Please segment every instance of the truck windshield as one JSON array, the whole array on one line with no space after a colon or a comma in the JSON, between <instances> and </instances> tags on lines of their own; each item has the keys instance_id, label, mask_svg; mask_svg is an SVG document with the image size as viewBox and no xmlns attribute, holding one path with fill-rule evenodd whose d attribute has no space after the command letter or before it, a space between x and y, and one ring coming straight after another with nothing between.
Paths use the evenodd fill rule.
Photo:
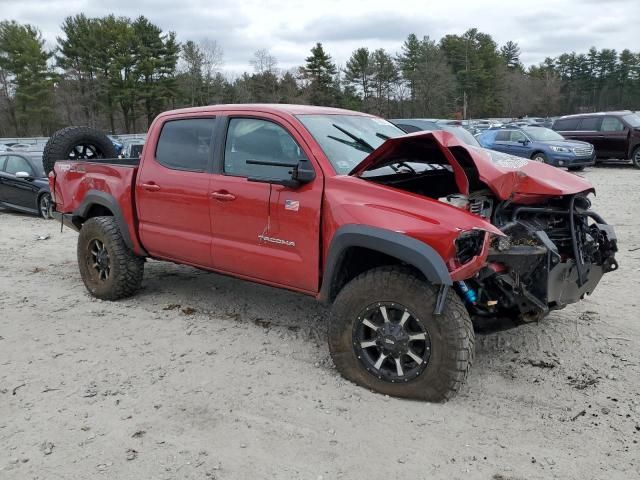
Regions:
<instances>
[{"instance_id":1,"label":"truck windshield","mask_svg":"<svg viewBox=\"0 0 640 480\"><path fill-rule=\"evenodd\" d=\"M630 115L623 116L623 118L631 127L635 128L640 127L640 115L636 114L628 114Z\"/></svg>"},{"instance_id":2,"label":"truck windshield","mask_svg":"<svg viewBox=\"0 0 640 480\"><path fill-rule=\"evenodd\" d=\"M387 139L401 136L406 133L389 122L380 118L358 115L315 115L297 115L299 119L319 144L338 174L347 174L367 156L374 149L380 146Z\"/></svg>"}]
</instances>

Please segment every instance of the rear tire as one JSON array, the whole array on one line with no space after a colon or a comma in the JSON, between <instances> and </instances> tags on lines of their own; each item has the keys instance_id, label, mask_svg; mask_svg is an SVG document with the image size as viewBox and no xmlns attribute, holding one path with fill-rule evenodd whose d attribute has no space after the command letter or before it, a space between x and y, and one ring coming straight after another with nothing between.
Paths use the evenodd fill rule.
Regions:
<instances>
[{"instance_id":1,"label":"rear tire","mask_svg":"<svg viewBox=\"0 0 640 480\"><path fill-rule=\"evenodd\" d=\"M633 166L640 169L640 146L639 146L634 149L634 150L631 158Z\"/></svg>"},{"instance_id":2,"label":"rear tire","mask_svg":"<svg viewBox=\"0 0 640 480\"><path fill-rule=\"evenodd\" d=\"M450 289L442 315L433 314L439 289L425 282L409 269L397 267L380 267L363 273L347 284L338 295L334 303L329 328L329 348L336 367L343 376L357 384L391 396L411 398L437 402L452 398L465 382L474 357L474 333L470 317L463 303L454 291ZM409 317L403 325L405 313ZM387 351L388 356L380 360ZM410 346L403 350L405 344Z\"/></svg>"},{"instance_id":3,"label":"rear tire","mask_svg":"<svg viewBox=\"0 0 640 480\"><path fill-rule=\"evenodd\" d=\"M130 296L140 288L142 282L144 269L144 258L135 255L127 246L124 241L114 217L102 216L91 218L84 223L79 234L77 251L78 263L81 276L87 289L93 296L105 300L116 300Z\"/></svg>"},{"instance_id":4,"label":"rear tire","mask_svg":"<svg viewBox=\"0 0 640 480\"><path fill-rule=\"evenodd\" d=\"M52 170L56 161L65 160L89 160L103 158L115 158L117 154L112 142L105 134L98 130L88 127L75 127L74 126L64 128L55 132L49 139L43 151L43 166L47 175Z\"/></svg>"}]
</instances>

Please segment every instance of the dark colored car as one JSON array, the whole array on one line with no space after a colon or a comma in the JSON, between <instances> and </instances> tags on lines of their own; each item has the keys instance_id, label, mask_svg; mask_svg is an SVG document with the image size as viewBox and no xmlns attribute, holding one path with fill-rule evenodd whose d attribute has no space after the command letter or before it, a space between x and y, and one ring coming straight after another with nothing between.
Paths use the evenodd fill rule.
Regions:
<instances>
[{"instance_id":1,"label":"dark colored car","mask_svg":"<svg viewBox=\"0 0 640 480\"><path fill-rule=\"evenodd\" d=\"M586 166L594 165L595 161L594 149L592 145L583 141L567 140L552 130L542 127L531 126L527 127L507 127L486 130L477 139L483 147L526 158L559 167L566 167L570 170L581 170Z\"/></svg>"},{"instance_id":2,"label":"dark colored car","mask_svg":"<svg viewBox=\"0 0 640 480\"><path fill-rule=\"evenodd\" d=\"M13 152L0 154L0 205L16 210L39 215L46 219L51 218L52 208L52 201L47 177L42 167L42 163L38 157L32 157L22 153Z\"/></svg>"},{"instance_id":3,"label":"dark colored car","mask_svg":"<svg viewBox=\"0 0 640 480\"><path fill-rule=\"evenodd\" d=\"M565 116L554 121L553 130L557 131L567 138L586 141L594 145L597 159L611 159L626 160L630 159L636 168L640 168L640 115L629 111L620 111L618 112L606 112Z\"/></svg>"},{"instance_id":4,"label":"dark colored car","mask_svg":"<svg viewBox=\"0 0 640 480\"><path fill-rule=\"evenodd\" d=\"M389 121L406 132L411 133L419 131L429 131L442 130L451 133L461 141L469 145L479 147L481 146L471 132L461 124L454 125L450 124L437 123L426 120L418 119L393 119Z\"/></svg>"}]
</instances>

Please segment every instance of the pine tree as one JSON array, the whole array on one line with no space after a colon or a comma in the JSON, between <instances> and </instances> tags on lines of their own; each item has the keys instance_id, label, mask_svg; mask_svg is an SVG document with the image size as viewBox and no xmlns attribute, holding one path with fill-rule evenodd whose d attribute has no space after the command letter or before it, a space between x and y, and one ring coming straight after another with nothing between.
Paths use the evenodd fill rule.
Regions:
<instances>
[{"instance_id":1,"label":"pine tree","mask_svg":"<svg viewBox=\"0 0 640 480\"><path fill-rule=\"evenodd\" d=\"M367 48L359 48L352 53L346 64L345 72L345 84L354 86L361 91L362 98L365 105L370 96L370 85L372 80L373 70L373 59L371 54Z\"/></svg>"},{"instance_id":2,"label":"pine tree","mask_svg":"<svg viewBox=\"0 0 640 480\"><path fill-rule=\"evenodd\" d=\"M508 41L500 48L500 54L504 61L508 69L513 70L518 70L523 71L523 66L519 59L521 51L518 44L512 41Z\"/></svg>"},{"instance_id":3,"label":"pine tree","mask_svg":"<svg viewBox=\"0 0 640 480\"><path fill-rule=\"evenodd\" d=\"M401 54L396 58L403 77L409 86L410 92L410 96L412 103L415 101L416 97L415 93L416 87L418 65L422 54L422 47L421 43L415 34L411 33L406 39L401 48Z\"/></svg>"},{"instance_id":4,"label":"pine tree","mask_svg":"<svg viewBox=\"0 0 640 480\"><path fill-rule=\"evenodd\" d=\"M2 21L0 25L0 69L3 73L4 87L10 116L16 135L26 135L31 131L37 131L44 135L49 133L53 129L55 122L53 106L53 88L54 76L48 65L48 60L52 57L52 53L44 50L44 41L40 32L37 28L30 25L21 25L13 21Z\"/></svg>"},{"instance_id":5,"label":"pine tree","mask_svg":"<svg viewBox=\"0 0 640 480\"><path fill-rule=\"evenodd\" d=\"M321 43L317 43L311 50L311 55L305 59L306 64L302 69L303 78L309 82L310 102L315 105L329 105L333 104L333 94L336 93L334 82L334 77L337 72L336 66L332 61L331 56L325 52Z\"/></svg>"}]
</instances>

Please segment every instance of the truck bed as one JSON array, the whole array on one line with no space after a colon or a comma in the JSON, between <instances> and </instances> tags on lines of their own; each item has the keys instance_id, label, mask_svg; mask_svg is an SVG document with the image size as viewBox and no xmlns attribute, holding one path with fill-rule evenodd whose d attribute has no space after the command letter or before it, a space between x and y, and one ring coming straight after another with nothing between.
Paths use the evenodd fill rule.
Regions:
<instances>
[{"instance_id":1,"label":"truck bed","mask_svg":"<svg viewBox=\"0 0 640 480\"><path fill-rule=\"evenodd\" d=\"M135 207L135 186L140 158L110 158L88 161L59 161L55 163L53 174L48 177L55 204L55 211L65 216L73 223L76 218L88 216L90 212L84 211L91 206L100 205L118 217L127 220L121 227L127 229L133 243L137 246L137 227Z\"/></svg>"},{"instance_id":2,"label":"truck bed","mask_svg":"<svg viewBox=\"0 0 640 480\"><path fill-rule=\"evenodd\" d=\"M88 163L105 164L109 164L123 166L138 166L140 162L140 158L102 158L104 159L86 160L78 161L78 163Z\"/></svg>"}]
</instances>

